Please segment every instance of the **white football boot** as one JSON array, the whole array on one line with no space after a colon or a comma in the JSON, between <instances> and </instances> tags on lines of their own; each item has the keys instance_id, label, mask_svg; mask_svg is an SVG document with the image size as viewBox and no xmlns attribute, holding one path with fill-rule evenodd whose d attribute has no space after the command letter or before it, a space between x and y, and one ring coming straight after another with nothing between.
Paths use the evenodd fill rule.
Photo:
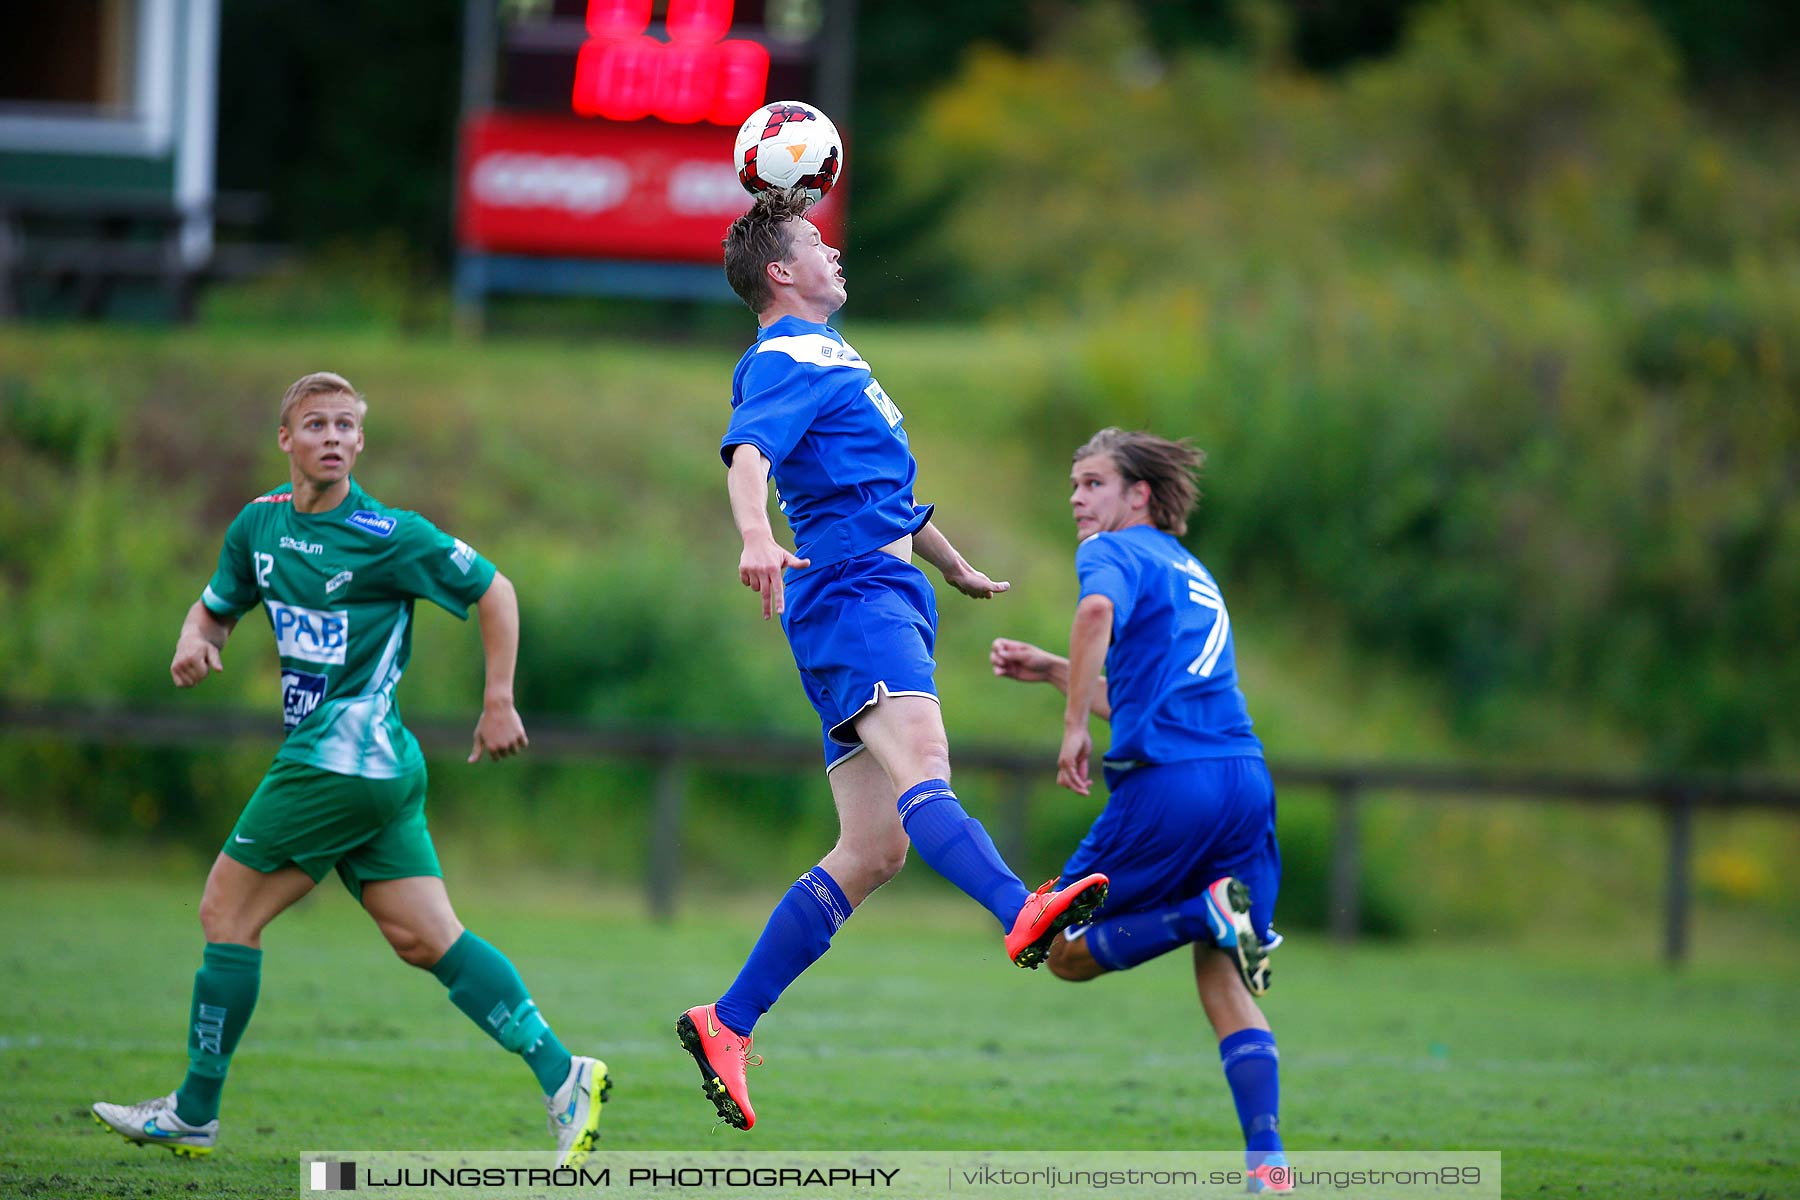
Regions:
<instances>
[{"instance_id":1,"label":"white football boot","mask_svg":"<svg viewBox=\"0 0 1800 1200\"><path fill-rule=\"evenodd\" d=\"M575 1167L582 1164L597 1144L602 1107L612 1086L606 1064L594 1057L573 1056L568 1076L556 1092L545 1099L550 1130L558 1140L558 1167Z\"/></svg>"},{"instance_id":2,"label":"white football boot","mask_svg":"<svg viewBox=\"0 0 1800 1200\"><path fill-rule=\"evenodd\" d=\"M176 1093L131 1105L97 1102L90 1108L96 1122L134 1143L165 1146L179 1157L197 1158L211 1155L216 1147L219 1122L217 1118L200 1126L189 1125L179 1117L176 1108Z\"/></svg>"}]
</instances>

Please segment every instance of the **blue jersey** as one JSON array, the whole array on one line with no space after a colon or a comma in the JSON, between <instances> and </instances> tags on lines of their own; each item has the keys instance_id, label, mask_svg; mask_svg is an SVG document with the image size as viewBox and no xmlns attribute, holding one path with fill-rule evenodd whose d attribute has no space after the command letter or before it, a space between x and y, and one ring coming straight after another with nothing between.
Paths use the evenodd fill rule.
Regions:
<instances>
[{"instance_id":1,"label":"blue jersey","mask_svg":"<svg viewBox=\"0 0 1800 1200\"><path fill-rule=\"evenodd\" d=\"M720 448L727 465L737 444L754 445L772 465L780 506L791 527L798 556L811 559L812 570L878 549L925 526L933 509L913 503L916 468L899 411L874 379L867 363L832 327L785 316L760 330L756 343L742 357L734 373L731 422Z\"/></svg>"},{"instance_id":2,"label":"blue jersey","mask_svg":"<svg viewBox=\"0 0 1800 1200\"><path fill-rule=\"evenodd\" d=\"M1075 554L1081 596L1104 595L1114 606L1112 640L1106 661L1113 738L1104 760L1112 764L1166 763L1263 754L1236 678L1234 646L1228 614L1217 585L1205 568L1171 535L1147 525L1090 535Z\"/></svg>"}]
</instances>

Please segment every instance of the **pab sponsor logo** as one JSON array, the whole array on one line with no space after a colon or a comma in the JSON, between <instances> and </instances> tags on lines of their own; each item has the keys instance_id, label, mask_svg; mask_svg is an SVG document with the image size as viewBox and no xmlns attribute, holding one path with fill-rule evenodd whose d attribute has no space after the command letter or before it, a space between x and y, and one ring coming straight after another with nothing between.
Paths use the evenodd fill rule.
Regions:
<instances>
[{"instance_id":1,"label":"pab sponsor logo","mask_svg":"<svg viewBox=\"0 0 1800 1200\"><path fill-rule=\"evenodd\" d=\"M278 653L281 657L329 665L342 665L346 660L349 616L347 612L314 610L270 600L266 603L277 640Z\"/></svg>"}]
</instances>

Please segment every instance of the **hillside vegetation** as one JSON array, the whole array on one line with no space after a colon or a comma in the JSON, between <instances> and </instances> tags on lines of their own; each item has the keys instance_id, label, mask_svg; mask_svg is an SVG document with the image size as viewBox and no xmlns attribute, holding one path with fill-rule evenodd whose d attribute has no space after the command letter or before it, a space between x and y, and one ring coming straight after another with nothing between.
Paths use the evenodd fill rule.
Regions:
<instances>
[{"instance_id":1,"label":"hillside vegetation","mask_svg":"<svg viewBox=\"0 0 1800 1200\"><path fill-rule=\"evenodd\" d=\"M1216 456L1205 544L1228 574L1329 606L1358 643L1385 650L1441 679L1457 726L1491 740L1548 694L1627 725L1656 765L1733 767L1796 761L1800 733L1800 675L1800 190L1800 136L1777 115L1724 127L1685 94L1673 49L1648 19L1624 5L1456 0L1419 9L1397 53L1326 80L1294 71L1272 47L1262 58L1165 50L1134 30L1128 8L1098 5L1037 56L978 50L925 110L910 144L933 147L906 176L927 209L950 300L1072 330L1024 381L1020 434L1045 453L1103 421L1190 432Z\"/></svg>"},{"instance_id":2,"label":"hillside vegetation","mask_svg":"<svg viewBox=\"0 0 1800 1200\"><path fill-rule=\"evenodd\" d=\"M1150 36L1125 4L1059 8L1030 54L981 46L870 155L900 186L857 194L871 227L918 231L900 255L850 253L846 329L905 413L942 526L976 564L1018 586L990 604L942 595L941 681L952 742L1021 741L1044 754L1026 873L1060 864L1093 810L1049 786L1058 698L991 679L984 648L997 633L1060 644L1073 597L1065 475L1070 448L1108 423L1192 437L1210 456L1191 544L1224 583L1252 712L1276 762L1325 759L1497 760L1583 768L1795 772L1800 762L1800 173L1800 131L1777 110L1728 123L1693 99L1666 33L1630 4L1447 0L1412 11L1397 49L1324 76L1294 67L1276 5L1242 6L1242 49L1210 52ZM275 710L270 650L260 632L238 638L225 677L178 696L165 678L171 640L238 505L284 476L272 439L274 398L305 370L342 370L372 399L363 483L478 544L520 584L526 625L518 694L526 715L811 733L783 639L739 586L717 447L745 314L689 313L677 342L655 306L561 306L554 318L583 342L555 342L516 304L508 322L539 334L460 345L443 334L444 297L416 284L400 243L322 257L287 275L214 295L198 331L0 329L0 652L7 696ZM1655 815L1374 798L1368 818L1369 914L1380 929L1448 931L1519 924L1553 891L1571 924L1638 928L1657 903L1663 848ZM27 823L152 834L209 853L266 759L266 748L209 755L12 741L0 746L5 811ZM478 829L486 862L547 863L635 877L641 867L647 768L522 763L473 771L441 763L432 794L444 836ZM685 851L707 881L726 887L805 868L834 831L821 778L698 774ZM1794 821L1710 816L1701 826L1697 879L1710 901L1762 913L1800 913ZM480 663L472 630L429 615L420 624L406 711L473 717ZM1321 918L1329 815L1317 796L1283 795L1284 921ZM901 283L936 324L872 325L854 299ZM980 812L994 781L958 778Z\"/></svg>"},{"instance_id":3,"label":"hillside vegetation","mask_svg":"<svg viewBox=\"0 0 1800 1200\"><path fill-rule=\"evenodd\" d=\"M0 495L0 646L9 697L264 711L278 726L271 640L253 617L228 647L226 672L190 694L173 690L166 669L177 624L212 569L225 524L245 500L286 477L273 432L275 400L289 379L317 367L341 370L369 395L368 446L357 475L379 497L420 510L491 555L520 586L524 626L518 695L524 715L807 733L815 730L778 628L763 624L735 574L736 550L716 451L736 346L505 341L483 344L248 328L164 332L0 329L0 468L15 485ZM1050 787L1060 705L1055 693L991 679L984 648L999 633L1058 644L1074 598L1064 450L1040 450L1031 385L1062 350L1059 337L856 325L845 327L902 408L922 463L921 496L938 503L942 525L976 564L1015 583L1013 593L979 605L941 587L940 682L953 741L1019 742L1041 748L1047 768L1034 800L1029 872L1052 872L1090 820L1093 806ZM1212 555L1212 511L1204 505L1190 541L1219 572L1233 607L1242 673L1259 730L1277 760L1522 758L1572 767L1637 765L1643 751L1613 720L1540 693L1486 738L1447 717L1448 681L1361 647L1336 604L1247 571L1243 583ZM1393 801L1371 808L1369 912L1378 929L1472 929L1513 923L1530 888L1564 873L1586 879L1595 920L1636 929L1619 897L1655 906L1660 832L1652 816ZM16 740L0 743L0 809L33 827L150 835L210 854L267 761L266 747L207 754ZM530 863L636 879L646 825L647 770L618 764L554 765L527 760L495 766L434 763L433 804L442 843L474 838L485 870ZM822 778L698 773L685 851L704 885L757 884L810 863L834 831ZM1784 823L1744 818L1703 824L1702 883L1720 903L1759 910L1793 903L1774 866L1795 844ZM401 698L407 714L474 718L480 690L476 632L427 607ZM1317 797L1283 797L1289 922L1321 919L1328 815ZM56 859L22 836L8 868L53 870ZM1211 488L1227 487L1240 467L1231 452L1214 451ZM993 781L970 776L962 785L979 811L992 811ZM913 871L901 887L937 886Z\"/></svg>"}]
</instances>

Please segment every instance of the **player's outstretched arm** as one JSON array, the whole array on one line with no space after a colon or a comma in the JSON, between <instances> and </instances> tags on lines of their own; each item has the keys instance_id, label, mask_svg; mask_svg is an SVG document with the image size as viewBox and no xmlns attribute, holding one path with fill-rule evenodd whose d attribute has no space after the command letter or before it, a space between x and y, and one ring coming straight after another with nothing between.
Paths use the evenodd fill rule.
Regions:
<instances>
[{"instance_id":1,"label":"player's outstretched arm","mask_svg":"<svg viewBox=\"0 0 1800 1200\"><path fill-rule=\"evenodd\" d=\"M237 618L224 618L215 614L200 601L195 601L183 621L170 670L175 685L181 688L192 688L210 673L223 671L222 651L237 622Z\"/></svg>"},{"instance_id":2,"label":"player's outstretched arm","mask_svg":"<svg viewBox=\"0 0 1800 1200\"><path fill-rule=\"evenodd\" d=\"M510 580L497 571L476 607L485 658L485 681L483 710L476 727L469 763L478 763L484 754L495 760L522 752L529 742L514 703L514 680L520 628L516 591Z\"/></svg>"},{"instance_id":3,"label":"player's outstretched arm","mask_svg":"<svg viewBox=\"0 0 1800 1200\"><path fill-rule=\"evenodd\" d=\"M990 664L996 676L1024 682L1049 682L1066 696L1069 689L1069 660L1030 643L1008 638L996 638L990 649ZM1111 710L1107 692L1107 680L1103 674L1096 680L1090 707L1091 714L1104 720L1110 720Z\"/></svg>"},{"instance_id":4,"label":"player's outstretched arm","mask_svg":"<svg viewBox=\"0 0 1800 1200\"><path fill-rule=\"evenodd\" d=\"M947 583L971 598L986 599L1009 590L1010 582L995 581L969 564L936 526L930 521L914 535L914 550L941 572Z\"/></svg>"},{"instance_id":5,"label":"player's outstretched arm","mask_svg":"<svg viewBox=\"0 0 1800 1200\"><path fill-rule=\"evenodd\" d=\"M728 492L733 518L743 540L739 566L740 581L761 595L764 620L784 611L783 571L788 568L805 569L811 560L798 558L775 540L767 514L769 461L754 445L738 444L733 449L728 472Z\"/></svg>"},{"instance_id":6,"label":"player's outstretched arm","mask_svg":"<svg viewBox=\"0 0 1800 1200\"><path fill-rule=\"evenodd\" d=\"M1114 607L1112 601L1102 594L1085 596L1078 604L1071 630L1067 698L1064 720L1064 736L1058 760L1058 783L1084 796L1090 792L1089 766L1092 744L1088 721L1110 640Z\"/></svg>"}]
</instances>

